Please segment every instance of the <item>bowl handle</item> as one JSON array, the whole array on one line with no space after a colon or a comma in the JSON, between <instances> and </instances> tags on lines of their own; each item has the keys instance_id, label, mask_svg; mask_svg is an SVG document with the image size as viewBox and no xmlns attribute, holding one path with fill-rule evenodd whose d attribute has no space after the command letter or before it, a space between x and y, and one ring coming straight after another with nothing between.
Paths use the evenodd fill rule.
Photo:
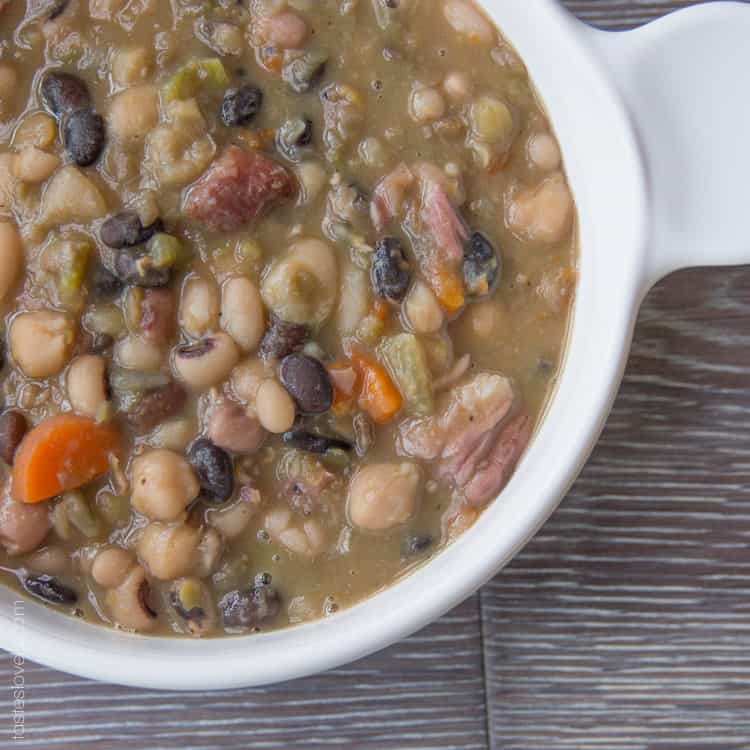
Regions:
<instances>
[{"instance_id":1,"label":"bowl handle","mask_svg":"<svg viewBox=\"0 0 750 750\"><path fill-rule=\"evenodd\" d=\"M650 285L673 270L690 266L735 265L750 263L750 2L713 2L681 10L631 32L602 32L586 27L585 33L603 61L608 66L630 112L645 158L651 196L651 235L645 282Z\"/></svg>"}]
</instances>

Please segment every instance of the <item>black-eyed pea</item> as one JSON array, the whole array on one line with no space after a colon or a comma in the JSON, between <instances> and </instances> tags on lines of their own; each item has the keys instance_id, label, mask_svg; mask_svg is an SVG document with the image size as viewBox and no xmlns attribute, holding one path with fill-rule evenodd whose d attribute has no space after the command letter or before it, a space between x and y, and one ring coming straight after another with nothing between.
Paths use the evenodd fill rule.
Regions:
<instances>
[{"instance_id":1,"label":"black-eyed pea","mask_svg":"<svg viewBox=\"0 0 750 750\"><path fill-rule=\"evenodd\" d=\"M91 575L96 583L106 588L115 588L123 582L136 563L131 553L121 547L106 547L98 552L91 567Z\"/></svg>"},{"instance_id":2,"label":"black-eyed pea","mask_svg":"<svg viewBox=\"0 0 750 750\"><path fill-rule=\"evenodd\" d=\"M231 336L223 332L219 332L194 344L177 347L172 358L173 369L177 377L188 386L195 389L205 389L219 384L228 378L239 359L240 353L236 344Z\"/></svg>"},{"instance_id":3,"label":"black-eyed pea","mask_svg":"<svg viewBox=\"0 0 750 750\"><path fill-rule=\"evenodd\" d=\"M160 580L171 580L190 573L196 561L196 555L201 536L201 529L185 524L172 525L156 522L148 525L141 533L136 546L138 558L152 576Z\"/></svg>"},{"instance_id":4,"label":"black-eyed pea","mask_svg":"<svg viewBox=\"0 0 750 750\"><path fill-rule=\"evenodd\" d=\"M294 400L288 392L277 380L269 378L263 381L257 391L255 406L258 419L263 428L274 434L281 434L290 430L294 424L296 416L296 408Z\"/></svg>"},{"instance_id":5,"label":"black-eyed pea","mask_svg":"<svg viewBox=\"0 0 750 750\"><path fill-rule=\"evenodd\" d=\"M58 374L65 367L71 354L76 337L72 320L63 313L50 311L39 311L20 314L14 318L11 324L9 336L11 353L14 360L26 376L33 378L43 378Z\"/></svg>"},{"instance_id":6,"label":"black-eyed pea","mask_svg":"<svg viewBox=\"0 0 750 750\"><path fill-rule=\"evenodd\" d=\"M187 507L199 495L200 487L196 473L184 457L166 449L155 449L141 455L132 462L132 487L131 504L139 512L153 520L162 521L173 521L180 517Z\"/></svg>"},{"instance_id":7,"label":"black-eyed pea","mask_svg":"<svg viewBox=\"0 0 750 750\"><path fill-rule=\"evenodd\" d=\"M123 581L118 587L107 591L105 597L105 606L109 613L112 620L121 627L138 631L148 631L156 625L157 615L150 602L150 587L145 571L142 566L138 565L131 570Z\"/></svg>"},{"instance_id":8,"label":"black-eyed pea","mask_svg":"<svg viewBox=\"0 0 750 750\"><path fill-rule=\"evenodd\" d=\"M15 224L7 222L0 222L0 302L4 300L13 289L18 281L24 262L24 250L22 238Z\"/></svg>"},{"instance_id":9,"label":"black-eyed pea","mask_svg":"<svg viewBox=\"0 0 750 750\"><path fill-rule=\"evenodd\" d=\"M91 354L78 357L71 364L67 372L66 383L68 398L74 411L82 415L94 418L100 415L102 409L108 401L107 373L106 362L103 357Z\"/></svg>"},{"instance_id":10,"label":"black-eyed pea","mask_svg":"<svg viewBox=\"0 0 750 750\"><path fill-rule=\"evenodd\" d=\"M249 279L244 277L235 277L225 282L222 289L221 314L221 326L244 352L250 353L256 351L265 332L266 322L265 309L257 285Z\"/></svg>"}]
</instances>

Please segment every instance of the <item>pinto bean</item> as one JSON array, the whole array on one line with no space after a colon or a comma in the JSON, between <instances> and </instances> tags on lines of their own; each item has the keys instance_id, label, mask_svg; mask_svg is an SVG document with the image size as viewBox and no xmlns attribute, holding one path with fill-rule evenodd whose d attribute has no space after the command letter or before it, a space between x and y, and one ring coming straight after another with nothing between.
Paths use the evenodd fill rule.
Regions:
<instances>
[{"instance_id":1,"label":"pinto bean","mask_svg":"<svg viewBox=\"0 0 750 750\"><path fill-rule=\"evenodd\" d=\"M183 209L186 216L214 231L234 231L258 217L275 204L292 196L295 190L294 177L285 167L257 151L248 152L236 146L230 146L213 164L199 181L190 188Z\"/></svg>"},{"instance_id":2,"label":"pinto bean","mask_svg":"<svg viewBox=\"0 0 750 750\"><path fill-rule=\"evenodd\" d=\"M7 496L0 505L0 542L11 555L25 554L37 548L43 542L51 527L51 521L48 504L44 503L32 505L17 502Z\"/></svg>"}]
</instances>

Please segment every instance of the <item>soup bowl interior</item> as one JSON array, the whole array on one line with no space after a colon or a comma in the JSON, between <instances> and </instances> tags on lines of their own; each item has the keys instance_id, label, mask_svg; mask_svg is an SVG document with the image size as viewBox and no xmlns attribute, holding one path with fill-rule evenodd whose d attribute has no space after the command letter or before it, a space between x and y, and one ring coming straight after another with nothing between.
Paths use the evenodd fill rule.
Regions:
<instances>
[{"instance_id":1,"label":"soup bowl interior","mask_svg":"<svg viewBox=\"0 0 750 750\"><path fill-rule=\"evenodd\" d=\"M460 602L491 577L532 537L566 492L596 441L618 386L643 285L646 192L642 165L636 141L621 102L587 44L577 23L551 0L522 3L488 0L483 5L522 55L548 110L563 149L567 170L579 206L580 278L565 360L557 388L539 430L506 490L467 533L425 565L359 605L324 620L272 633L201 641L138 636L77 621L31 601L18 602L18 595L6 588L0 589L0 647L58 669L109 682L164 689L214 689L265 684L310 674L365 656L417 630Z\"/></svg>"}]
</instances>

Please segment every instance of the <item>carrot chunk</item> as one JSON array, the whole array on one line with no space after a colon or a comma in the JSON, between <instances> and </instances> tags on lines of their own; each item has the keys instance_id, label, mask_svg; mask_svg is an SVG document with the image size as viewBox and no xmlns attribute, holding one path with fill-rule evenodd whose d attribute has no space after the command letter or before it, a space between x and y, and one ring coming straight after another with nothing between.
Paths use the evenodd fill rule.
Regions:
<instances>
[{"instance_id":1,"label":"carrot chunk","mask_svg":"<svg viewBox=\"0 0 750 750\"><path fill-rule=\"evenodd\" d=\"M361 380L359 403L360 408L364 411L378 424L385 424L391 421L401 409L403 405L402 396L385 368L375 360L360 353L353 353L352 362Z\"/></svg>"},{"instance_id":2,"label":"carrot chunk","mask_svg":"<svg viewBox=\"0 0 750 750\"><path fill-rule=\"evenodd\" d=\"M27 434L18 448L13 466L12 483L12 495L18 502L37 503L69 490L82 486L108 470L110 454L119 451L121 443L119 433L113 425L98 423L92 419L70 414L66 414L46 419Z\"/></svg>"}]
</instances>

